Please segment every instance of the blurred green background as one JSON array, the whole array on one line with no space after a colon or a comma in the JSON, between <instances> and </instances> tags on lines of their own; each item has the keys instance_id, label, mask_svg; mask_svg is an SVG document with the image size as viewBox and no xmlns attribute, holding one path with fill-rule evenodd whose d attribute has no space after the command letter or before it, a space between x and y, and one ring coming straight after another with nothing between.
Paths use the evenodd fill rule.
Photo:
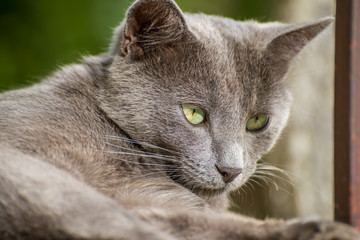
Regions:
<instances>
[{"instance_id":1,"label":"blurred green background","mask_svg":"<svg viewBox=\"0 0 360 240\"><path fill-rule=\"evenodd\" d=\"M97 54L106 51L112 36L112 29L122 21L127 9L131 4L132 0L0 0L0 91L21 87L38 81L62 65L77 61L82 55ZM240 19L246 19L253 18L265 21L271 19L276 19L276 7L282 0L271 1L265 0L240 1L236 0L178 0L177 2L184 11L193 12L200 12L225 16Z\"/></svg>"}]
</instances>

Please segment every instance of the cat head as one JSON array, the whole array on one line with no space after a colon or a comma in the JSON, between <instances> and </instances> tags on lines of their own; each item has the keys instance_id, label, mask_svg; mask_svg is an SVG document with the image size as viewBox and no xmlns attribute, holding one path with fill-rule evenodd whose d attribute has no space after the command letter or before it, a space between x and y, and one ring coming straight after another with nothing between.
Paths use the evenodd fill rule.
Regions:
<instances>
[{"instance_id":1,"label":"cat head","mask_svg":"<svg viewBox=\"0 0 360 240\"><path fill-rule=\"evenodd\" d=\"M148 152L161 151L139 142L145 142L170 150L161 152L167 154L176 152L169 162L168 175L177 182L194 191L206 194L226 191L239 187L254 173L258 159L272 147L286 123L289 115L291 96L286 87L286 75L294 59L305 46L332 22L332 18L325 18L311 23L297 24L268 23L262 24L252 21L240 22L229 19L199 14L183 14L173 0L138 0L130 7L124 21L116 31L110 53L113 59L103 86L101 96L102 107L109 117L133 139L138 141Z\"/></svg>"}]
</instances>

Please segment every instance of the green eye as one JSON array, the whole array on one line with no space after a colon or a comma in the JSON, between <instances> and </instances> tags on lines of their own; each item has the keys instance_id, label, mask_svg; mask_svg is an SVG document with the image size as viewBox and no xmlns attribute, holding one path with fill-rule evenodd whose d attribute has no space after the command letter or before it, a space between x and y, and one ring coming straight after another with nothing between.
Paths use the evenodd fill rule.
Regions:
<instances>
[{"instance_id":1,"label":"green eye","mask_svg":"<svg viewBox=\"0 0 360 240\"><path fill-rule=\"evenodd\" d=\"M185 116L189 122L195 125L202 123L205 119L205 114L206 116L204 109L201 108L190 104L182 104L182 108L185 115Z\"/></svg>"},{"instance_id":2,"label":"green eye","mask_svg":"<svg viewBox=\"0 0 360 240\"><path fill-rule=\"evenodd\" d=\"M262 115L258 115L251 118L247 121L246 128L249 131L258 131L264 129L267 125L269 121L269 116Z\"/></svg>"}]
</instances>

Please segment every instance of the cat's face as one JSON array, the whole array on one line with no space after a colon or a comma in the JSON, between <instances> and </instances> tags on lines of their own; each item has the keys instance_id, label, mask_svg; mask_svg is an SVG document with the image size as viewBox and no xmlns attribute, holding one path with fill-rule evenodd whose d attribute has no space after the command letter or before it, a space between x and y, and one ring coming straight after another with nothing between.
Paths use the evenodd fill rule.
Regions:
<instances>
[{"instance_id":1,"label":"cat's face","mask_svg":"<svg viewBox=\"0 0 360 240\"><path fill-rule=\"evenodd\" d=\"M257 160L272 147L286 123L289 113L291 97L284 84L284 78L291 60L309 40L325 27L317 27L317 33L306 33L307 25L302 26L304 38L299 42L287 43L282 37L289 39L300 26L296 27L290 25L268 24L261 25L253 22L238 22L227 19L202 15L183 15L172 1L137 1L129 11L127 19L117 32L117 38L113 47L114 60L109 70L109 76L104 85L102 97L103 107L109 115L132 139L152 144L169 150L160 150L142 145L148 151L171 155L168 159L158 160L167 165L165 169L171 178L196 192L210 193L221 192L241 186L255 172ZM201 113L196 120L192 122L192 116Z\"/></svg>"}]
</instances>

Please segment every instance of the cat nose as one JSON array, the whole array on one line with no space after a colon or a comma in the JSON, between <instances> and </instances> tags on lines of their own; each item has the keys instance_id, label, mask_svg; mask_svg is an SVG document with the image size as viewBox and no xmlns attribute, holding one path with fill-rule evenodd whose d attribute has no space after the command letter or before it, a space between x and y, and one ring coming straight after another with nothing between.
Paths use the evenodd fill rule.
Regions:
<instances>
[{"instance_id":1,"label":"cat nose","mask_svg":"<svg viewBox=\"0 0 360 240\"><path fill-rule=\"evenodd\" d=\"M218 171L221 175L225 183L229 183L233 181L239 174L241 174L243 169L241 168L235 168L223 167L219 167L219 166L215 164L216 167Z\"/></svg>"}]
</instances>

